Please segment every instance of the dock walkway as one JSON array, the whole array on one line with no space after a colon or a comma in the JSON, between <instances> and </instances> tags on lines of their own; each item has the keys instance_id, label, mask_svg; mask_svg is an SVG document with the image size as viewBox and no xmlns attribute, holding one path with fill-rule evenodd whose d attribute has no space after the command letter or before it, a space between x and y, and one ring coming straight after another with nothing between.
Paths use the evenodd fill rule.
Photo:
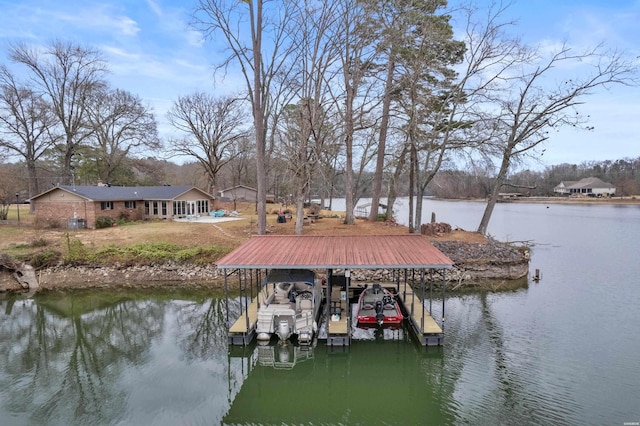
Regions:
<instances>
[{"instance_id":1,"label":"dock walkway","mask_svg":"<svg viewBox=\"0 0 640 426\"><path fill-rule=\"evenodd\" d=\"M247 308L231 326L228 331L229 343L233 345L248 345L254 338L258 315L258 300L256 296L247 307Z\"/></svg>"},{"instance_id":2,"label":"dock walkway","mask_svg":"<svg viewBox=\"0 0 640 426\"><path fill-rule=\"evenodd\" d=\"M444 334L442 329L431 315L428 309L424 306L424 302L417 296L409 286L398 294L399 299L408 315L410 323L417 337L423 346L434 346L443 344Z\"/></svg>"}]
</instances>

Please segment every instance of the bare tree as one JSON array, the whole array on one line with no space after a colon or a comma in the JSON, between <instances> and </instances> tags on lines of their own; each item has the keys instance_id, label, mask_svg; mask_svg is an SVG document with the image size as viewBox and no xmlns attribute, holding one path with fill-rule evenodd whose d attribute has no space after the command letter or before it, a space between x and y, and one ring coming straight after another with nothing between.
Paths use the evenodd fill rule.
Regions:
<instances>
[{"instance_id":1,"label":"bare tree","mask_svg":"<svg viewBox=\"0 0 640 426\"><path fill-rule=\"evenodd\" d=\"M354 147L358 131L371 127L372 123L365 123L367 115L372 108L371 103L378 104L378 99L370 93L371 85L367 80L371 74L373 66L372 61L377 53L371 43L371 35L365 24L366 14L358 2L345 1L338 3L336 27L332 35L333 43L341 48L340 57L341 85L328 86L333 104L342 125L342 136L344 140L345 202L345 224L355 224L354 212L356 195L356 180L354 176Z\"/></svg>"},{"instance_id":2,"label":"bare tree","mask_svg":"<svg viewBox=\"0 0 640 426\"><path fill-rule=\"evenodd\" d=\"M578 52L565 44L548 57L532 63L527 67L520 67L510 70L513 76L507 81L508 87L489 100L492 110L491 130L494 137L490 146L500 160L500 164L485 211L478 228L479 233L486 234L490 219L501 189L513 163L549 139L549 131L566 126L587 126L587 117L583 117L576 109L594 89L615 84L631 85L637 82L637 65L621 52L607 50L601 45L589 50ZM571 66L571 74L559 75L554 71ZM583 71L579 75L576 71Z\"/></svg>"},{"instance_id":3,"label":"bare tree","mask_svg":"<svg viewBox=\"0 0 640 426\"><path fill-rule=\"evenodd\" d=\"M200 163L206 173L211 187L219 187L217 176L221 168L238 156L240 152L238 144L248 136L247 124L241 99L230 97L222 97L218 98L202 92L197 92L190 95L180 97L175 103L167 115L169 122L184 135L184 137L170 141L171 149L175 154L193 157Z\"/></svg>"},{"instance_id":4,"label":"bare tree","mask_svg":"<svg viewBox=\"0 0 640 426\"><path fill-rule=\"evenodd\" d=\"M145 106L140 98L126 91L118 90L103 90L95 92L87 104L87 122L91 130L91 135L88 141L92 143L93 158L87 159L95 163L96 176L104 182L114 182L114 173L133 153L140 153L147 149L152 150L158 150L161 145L158 138L156 121L149 107Z\"/></svg>"},{"instance_id":5,"label":"bare tree","mask_svg":"<svg viewBox=\"0 0 640 426\"><path fill-rule=\"evenodd\" d=\"M326 95L328 86L335 75L335 66L339 53L339 48L332 39L336 19L335 2L323 0L315 3L303 3L299 5L299 11L293 15L293 19L290 23L295 45L298 46L297 59L287 85L299 101L286 107L282 143L289 170L292 172L297 212L295 230L297 234L303 234L304 200L308 198L313 176L318 173L319 163L329 131L330 124L327 115L331 103Z\"/></svg>"},{"instance_id":6,"label":"bare tree","mask_svg":"<svg viewBox=\"0 0 640 426\"><path fill-rule=\"evenodd\" d=\"M72 159L79 147L86 143L86 138L92 133L86 122L86 103L93 95L97 91L105 86L104 76L107 70L106 64L99 51L66 42L54 41L42 52L25 44L19 44L9 47L10 59L14 62L26 66L29 71L30 77L34 92L44 95L51 104L52 108L64 135L64 142L58 146L63 158L63 174L68 179L72 178Z\"/></svg>"},{"instance_id":7,"label":"bare tree","mask_svg":"<svg viewBox=\"0 0 640 426\"><path fill-rule=\"evenodd\" d=\"M194 16L194 24L207 38L214 38L219 34L227 44L229 55L220 66L225 69L233 63L238 64L246 86L248 96L251 101L255 132L256 154L258 234L266 234L266 190L267 186L266 159L266 137L270 96L270 92L277 82L276 77L286 72L292 61L291 53L295 50L289 42L288 23L291 18L292 9L287 1L282 4L265 0L199 0ZM268 43L262 43L266 33L269 35ZM274 6L273 10L265 9L270 3Z\"/></svg>"},{"instance_id":8,"label":"bare tree","mask_svg":"<svg viewBox=\"0 0 640 426\"><path fill-rule=\"evenodd\" d=\"M5 66L0 66L0 136L0 146L24 159L28 174L28 195L32 196L40 192L36 166L37 162L57 141L57 137L54 132L54 127L57 121L49 105L43 97L17 82L14 77Z\"/></svg>"},{"instance_id":9,"label":"bare tree","mask_svg":"<svg viewBox=\"0 0 640 426\"><path fill-rule=\"evenodd\" d=\"M8 163L0 162L0 220L7 220L8 216L9 207L18 201L15 195L16 193L20 193L24 180L22 164L16 163Z\"/></svg>"},{"instance_id":10,"label":"bare tree","mask_svg":"<svg viewBox=\"0 0 640 426\"><path fill-rule=\"evenodd\" d=\"M223 180L223 187L229 187L243 184L252 186L255 185L256 180L255 173L256 169L255 164L255 144L251 138L248 137L240 140L236 148L236 153L233 160L227 164L227 166L229 177L227 181Z\"/></svg>"}]
</instances>

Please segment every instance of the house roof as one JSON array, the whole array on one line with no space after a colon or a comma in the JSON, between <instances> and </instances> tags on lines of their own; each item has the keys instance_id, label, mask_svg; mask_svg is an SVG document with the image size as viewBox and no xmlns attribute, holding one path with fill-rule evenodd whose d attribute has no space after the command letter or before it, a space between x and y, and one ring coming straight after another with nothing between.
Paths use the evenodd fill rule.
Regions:
<instances>
[{"instance_id":1,"label":"house roof","mask_svg":"<svg viewBox=\"0 0 640 426\"><path fill-rule=\"evenodd\" d=\"M590 178L585 178L571 185L571 188L610 188L614 185L605 182L598 178L594 177L588 177Z\"/></svg>"},{"instance_id":2,"label":"house roof","mask_svg":"<svg viewBox=\"0 0 640 426\"><path fill-rule=\"evenodd\" d=\"M263 268L274 269L303 268L318 269L333 268L348 269L413 268L419 269L428 268L450 268L454 262L432 245L424 236L413 234L408 235L348 236L263 235L253 237L217 262L218 268L239 269L259 269Z\"/></svg>"},{"instance_id":3,"label":"house roof","mask_svg":"<svg viewBox=\"0 0 640 426\"><path fill-rule=\"evenodd\" d=\"M43 195L56 190L61 190L72 193L92 201L125 201L148 200L172 200L193 189L199 191L206 196L210 198L212 197L205 192L192 186L137 186L133 187L117 186L80 186L60 185L33 197L35 199Z\"/></svg>"},{"instance_id":4,"label":"house roof","mask_svg":"<svg viewBox=\"0 0 640 426\"><path fill-rule=\"evenodd\" d=\"M594 177L587 177L589 178L584 178L578 181L563 181L555 188L562 187L569 189L596 188L613 188L614 186L610 183L605 182L598 178Z\"/></svg>"},{"instance_id":5,"label":"house roof","mask_svg":"<svg viewBox=\"0 0 640 426\"><path fill-rule=\"evenodd\" d=\"M563 187L568 188L572 185L573 185L578 182L576 181L561 181L559 185L556 187Z\"/></svg>"},{"instance_id":6,"label":"house roof","mask_svg":"<svg viewBox=\"0 0 640 426\"><path fill-rule=\"evenodd\" d=\"M244 185L237 185L232 187L224 189L223 189L220 191L221 193L234 190L235 189L242 188L257 192L257 189Z\"/></svg>"}]
</instances>

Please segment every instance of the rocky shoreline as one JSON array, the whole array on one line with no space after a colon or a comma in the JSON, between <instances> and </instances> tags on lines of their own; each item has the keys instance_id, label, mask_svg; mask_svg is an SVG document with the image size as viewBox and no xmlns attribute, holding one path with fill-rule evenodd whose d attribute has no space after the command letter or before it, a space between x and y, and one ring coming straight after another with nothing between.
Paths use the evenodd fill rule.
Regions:
<instances>
[{"instance_id":1,"label":"rocky shoreline","mask_svg":"<svg viewBox=\"0 0 640 426\"><path fill-rule=\"evenodd\" d=\"M172 286L202 288L220 288L223 284L223 273L213 265L202 266L169 262L161 265L153 265L93 267L89 266L60 266L45 268L35 272L41 289L49 290L83 288L111 288L120 287L151 288L166 286ZM456 288L495 288L495 280L516 280L528 276L529 266L529 250L489 239L483 244L454 241L432 241L433 244L455 262L454 267L446 272L445 280ZM376 281L387 282L393 280L392 270L352 270L352 281ZM17 282L12 273L5 270L0 272L0 291L24 291L23 287ZM236 286L237 280L232 278L227 282L232 286Z\"/></svg>"}]
</instances>

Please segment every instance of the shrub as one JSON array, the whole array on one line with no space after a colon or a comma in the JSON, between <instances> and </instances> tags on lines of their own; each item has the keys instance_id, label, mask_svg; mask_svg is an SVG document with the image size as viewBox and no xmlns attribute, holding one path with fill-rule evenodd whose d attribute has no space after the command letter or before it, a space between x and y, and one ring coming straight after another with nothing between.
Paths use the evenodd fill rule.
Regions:
<instances>
[{"instance_id":1,"label":"shrub","mask_svg":"<svg viewBox=\"0 0 640 426\"><path fill-rule=\"evenodd\" d=\"M30 242L30 247L36 248L37 247L44 247L48 245L48 241L41 237L37 238L36 238Z\"/></svg>"},{"instance_id":2,"label":"shrub","mask_svg":"<svg viewBox=\"0 0 640 426\"><path fill-rule=\"evenodd\" d=\"M65 261L69 263L81 263L87 260L87 250L84 245L81 241L75 238L71 238L70 233L65 234L67 246L67 255L66 253Z\"/></svg>"},{"instance_id":3,"label":"shrub","mask_svg":"<svg viewBox=\"0 0 640 426\"><path fill-rule=\"evenodd\" d=\"M133 258L139 261L154 263L159 263L175 259L175 255L181 248L174 244L163 242L159 242L155 243L147 243L137 244L123 249L127 258Z\"/></svg>"},{"instance_id":4,"label":"shrub","mask_svg":"<svg viewBox=\"0 0 640 426\"><path fill-rule=\"evenodd\" d=\"M177 261L184 262L191 260L195 258L199 255L201 254L202 250L200 247L190 247L192 248L188 248L180 250L176 253L175 257Z\"/></svg>"},{"instance_id":5,"label":"shrub","mask_svg":"<svg viewBox=\"0 0 640 426\"><path fill-rule=\"evenodd\" d=\"M34 268L38 269L55 265L61 258L61 253L55 250L51 249L47 249L42 251L35 253L30 257L29 262Z\"/></svg>"},{"instance_id":6,"label":"shrub","mask_svg":"<svg viewBox=\"0 0 640 426\"><path fill-rule=\"evenodd\" d=\"M35 229L58 229L60 228L60 224L59 220L52 218L45 219L38 217L36 217L33 222L33 225Z\"/></svg>"},{"instance_id":7,"label":"shrub","mask_svg":"<svg viewBox=\"0 0 640 426\"><path fill-rule=\"evenodd\" d=\"M99 229L112 227L115 222L116 222L114 218L101 216L96 218L96 229Z\"/></svg>"},{"instance_id":8,"label":"shrub","mask_svg":"<svg viewBox=\"0 0 640 426\"><path fill-rule=\"evenodd\" d=\"M315 203L311 203L308 209L308 211L310 214L317 215L319 214L321 210L321 206L320 205Z\"/></svg>"}]
</instances>

